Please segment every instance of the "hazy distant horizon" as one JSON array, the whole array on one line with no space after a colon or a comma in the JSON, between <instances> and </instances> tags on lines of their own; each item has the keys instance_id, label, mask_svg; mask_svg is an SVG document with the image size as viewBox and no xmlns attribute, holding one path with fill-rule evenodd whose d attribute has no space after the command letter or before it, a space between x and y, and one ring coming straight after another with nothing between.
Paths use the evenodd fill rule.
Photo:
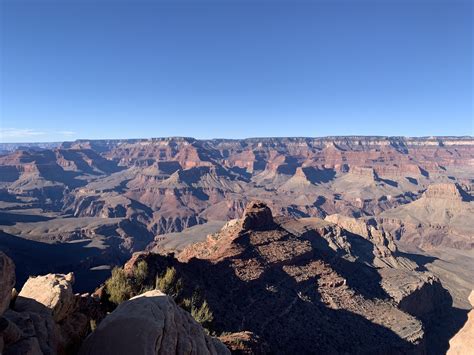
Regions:
<instances>
[{"instance_id":1,"label":"hazy distant horizon","mask_svg":"<svg viewBox=\"0 0 474 355\"><path fill-rule=\"evenodd\" d=\"M370 138L391 139L395 139L399 138L404 139L447 139L451 138L456 139L474 139L474 135L461 135L427 136L403 136L381 135L328 135L326 136L272 136L238 137L222 137L202 138L187 136L154 136L146 137L114 138L100 138L96 139L82 138L78 138L73 140L45 141L30 141L6 142L0 141L0 145L19 145L23 144L30 145L54 144L71 143L78 141L143 141L150 140L173 139L192 139L200 141L227 140L231 141L234 140L251 140L286 139L321 139L344 138Z\"/></svg>"}]
</instances>

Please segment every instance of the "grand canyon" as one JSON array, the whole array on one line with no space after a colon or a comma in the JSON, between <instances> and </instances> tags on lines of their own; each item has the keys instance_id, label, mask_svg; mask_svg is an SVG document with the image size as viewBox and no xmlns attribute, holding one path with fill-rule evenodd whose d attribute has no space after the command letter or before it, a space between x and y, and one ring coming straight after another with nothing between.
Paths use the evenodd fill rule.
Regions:
<instances>
[{"instance_id":1,"label":"grand canyon","mask_svg":"<svg viewBox=\"0 0 474 355\"><path fill-rule=\"evenodd\" d=\"M345 136L314 138L266 138L201 140L183 137L112 140L85 140L37 145L0 144L0 283L1 287L0 350L6 354L209 353L297 353L468 354L473 335L469 296L474 287L474 138L470 137L401 137ZM124 299L116 302L112 287L119 281L128 287Z\"/></svg>"}]
</instances>

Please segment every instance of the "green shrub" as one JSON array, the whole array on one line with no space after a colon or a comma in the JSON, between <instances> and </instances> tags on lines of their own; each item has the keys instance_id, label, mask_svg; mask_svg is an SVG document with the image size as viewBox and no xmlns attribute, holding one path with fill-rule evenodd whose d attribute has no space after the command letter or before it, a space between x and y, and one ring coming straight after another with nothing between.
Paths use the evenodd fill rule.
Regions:
<instances>
[{"instance_id":1,"label":"green shrub","mask_svg":"<svg viewBox=\"0 0 474 355\"><path fill-rule=\"evenodd\" d=\"M91 332L95 331L97 327L97 321L94 319L90 319L90 326Z\"/></svg>"},{"instance_id":2,"label":"green shrub","mask_svg":"<svg viewBox=\"0 0 474 355\"><path fill-rule=\"evenodd\" d=\"M112 271L112 275L106 282L106 289L109 296L109 300L113 303L117 305L127 300L132 296L133 292L132 283L121 268L115 267Z\"/></svg>"},{"instance_id":3,"label":"green shrub","mask_svg":"<svg viewBox=\"0 0 474 355\"><path fill-rule=\"evenodd\" d=\"M177 277L177 273L175 267L170 267L166 269L164 274L156 278L155 288L161 291L176 300L180 295L183 289L183 283L182 279Z\"/></svg>"},{"instance_id":4,"label":"green shrub","mask_svg":"<svg viewBox=\"0 0 474 355\"><path fill-rule=\"evenodd\" d=\"M213 314L209 307L209 306L206 300L202 300L202 296L198 290L195 290L191 298L186 298L181 301L180 306L191 314L195 320L206 328L208 327L213 320Z\"/></svg>"},{"instance_id":5,"label":"green shrub","mask_svg":"<svg viewBox=\"0 0 474 355\"><path fill-rule=\"evenodd\" d=\"M136 294L144 293L147 289L145 283L146 280L148 275L148 266L146 262L142 260L136 266L133 271L133 278L134 290Z\"/></svg>"},{"instance_id":6,"label":"green shrub","mask_svg":"<svg viewBox=\"0 0 474 355\"><path fill-rule=\"evenodd\" d=\"M198 307L194 305L192 305L190 313L197 322L204 326L209 325L213 320L213 314L209 307L209 306L206 300L204 300L201 305L202 306Z\"/></svg>"}]
</instances>

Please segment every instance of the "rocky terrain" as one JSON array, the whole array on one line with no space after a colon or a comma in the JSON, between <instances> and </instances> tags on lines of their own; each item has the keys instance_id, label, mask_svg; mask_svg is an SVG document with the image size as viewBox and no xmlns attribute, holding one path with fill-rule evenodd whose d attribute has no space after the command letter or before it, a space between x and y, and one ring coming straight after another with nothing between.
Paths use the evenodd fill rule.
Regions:
<instances>
[{"instance_id":1,"label":"rocky terrain","mask_svg":"<svg viewBox=\"0 0 474 355\"><path fill-rule=\"evenodd\" d=\"M242 218L228 222L219 232L209 235L205 241L190 245L175 256L150 253L137 253L125 264L125 270L132 270L145 260L152 279L165 268L173 266L189 288L200 288L214 315L213 330L219 333L239 334L248 332L267 345L269 353L308 353L316 349L322 353L339 353L353 349L361 353L440 353L447 348L450 332L443 333L444 343L435 348L431 346L431 337L441 335L432 326L442 320L453 301L436 276L426 271L406 254L400 252L387 235L373 231L371 235L359 235L351 232L340 225L316 218L295 219L290 217L273 218L272 213L266 204L255 201L248 204Z\"/></svg>"},{"instance_id":2,"label":"rocky terrain","mask_svg":"<svg viewBox=\"0 0 474 355\"><path fill-rule=\"evenodd\" d=\"M42 354L179 354L193 353L200 354L230 354L229 350L217 339L206 335L202 327L185 311L177 306L172 299L158 290L146 292L123 303L112 312L106 316L104 306L95 295L73 293L74 274L50 274L29 278L18 294L14 291L15 275L15 266L9 257L0 252L0 282L2 294L0 296L0 353L7 355Z\"/></svg>"},{"instance_id":3,"label":"rocky terrain","mask_svg":"<svg viewBox=\"0 0 474 355\"><path fill-rule=\"evenodd\" d=\"M230 349L244 351L240 344L257 344L262 352L281 347L293 351L306 350L309 344L302 340L289 345L285 339L300 336L290 332L283 336L271 335L271 329L282 329L286 313L313 315L284 326L314 336L328 352L340 352L351 340L370 352L373 341L362 340L365 333L387 338L382 347L399 351L446 351L448 336L461 328L470 307L467 297L474 286L474 224L474 139L470 137L429 137L423 138L377 137L271 138L197 140L179 137L129 140L88 140L40 145L2 146L0 157L0 249L12 258L16 265L16 288L21 289L31 275L75 273L75 291L92 292L108 278L114 265L123 265L135 252L148 251L128 263L145 258L150 267L172 265L192 284L200 284L215 315L214 331L226 334L223 338ZM447 307L448 329L430 328L432 315ZM228 306L233 303L242 313L256 316L225 318ZM349 324L354 337L345 339L334 323ZM334 341L329 341L317 331L325 327L334 331ZM254 208L258 224L246 206L249 201L260 202ZM170 252L176 255L165 262L161 259ZM261 299L268 299L273 308L266 308ZM144 299L144 307L156 307ZM320 319L333 319L329 326ZM282 308L276 315L273 307Z\"/></svg>"}]
</instances>

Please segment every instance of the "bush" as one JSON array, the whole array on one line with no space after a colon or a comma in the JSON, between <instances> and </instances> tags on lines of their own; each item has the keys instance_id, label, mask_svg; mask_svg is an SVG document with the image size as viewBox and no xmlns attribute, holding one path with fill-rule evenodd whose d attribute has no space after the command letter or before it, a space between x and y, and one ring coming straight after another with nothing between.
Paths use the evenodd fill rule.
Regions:
<instances>
[{"instance_id":1,"label":"bush","mask_svg":"<svg viewBox=\"0 0 474 355\"><path fill-rule=\"evenodd\" d=\"M132 296L133 292L133 288L131 282L127 277L122 269L116 266L112 271L112 275L106 282L106 289L109 296L109 300L113 303L117 305L127 300Z\"/></svg>"},{"instance_id":2,"label":"bush","mask_svg":"<svg viewBox=\"0 0 474 355\"><path fill-rule=\"evenodd\" d=\"M147 278L148 274L148 266L146 262L142 260L136 266L133 271L133 276L134 290L135 290L137 294L144 292L145 292L146 287L145 286L145 282Z\"/></svg>"},{"instance_id":3,"label":"bush","mask_svg":"<svg viewBox=\"0 0 474 355\"><path fill-rule=\"evenodd\" d=\"M199 308L193 305L192 305L190 313L197 322L204 326L209 325L213 320L213 314L209 307L209 306L206 300L204 300Z\"/></svg>"},{"instance_id":4,"label":"bush","mask_svg":"<svg viewBox=\"0 0 474 355\"><path fill-rule=\"evenodd\" d=\"M204 327L207 328L213 320L213 314L209 307L209 306L206 300L202 300L202 296L198 290L195 290L191 298L185 298L180 304L182 308L186 310L192 315L194 319Z\"/></svg>"},{"instance_id":5,"label":"bush","mask_svg":"<svg viewBox=\"0 0 474 355\"><path fill-rule=\"evenodd\" d=\"M181 278L178 279L176 270L173 266L166 269L164 274L156 278L155 288L161 291L176 300L180 295L183 289L183 283Z\"/></svg>"}]
</instances>

